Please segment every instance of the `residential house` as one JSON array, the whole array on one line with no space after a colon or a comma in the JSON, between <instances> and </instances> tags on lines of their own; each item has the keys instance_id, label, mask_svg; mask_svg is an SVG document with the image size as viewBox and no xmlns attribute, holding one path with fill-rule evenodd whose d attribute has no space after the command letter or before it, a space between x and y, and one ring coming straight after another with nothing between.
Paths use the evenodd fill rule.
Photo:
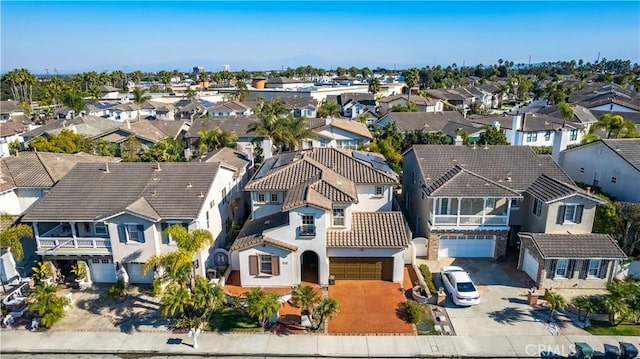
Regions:
<instances>
[{"instance_id":1,"label":"residential house","mask_svg":"<svg viewBox=\"0 0 640 359\"><path fill-rule=\"evenodd\" d=\"M264 87L267 89L291 89L296 88L302 85L303 81L298 80L285 77L276 77L267 80Z\"/></svg>"},{"instance_id":2,"label":"residential house","mask_svg":"<svg viewBox=\"0 0 640 359\"><path fill-rule=\"evenodd\" d=\"M449 138L451 143L454 143L456 137L465 132L469 135L471 142L477 142L483 130L474 126L468 121L457 111L447 111L443 112L433 112L429 113L423 112L389 112L377 121L374 126L380 130L391 123L395 124L399 132L405 134L412 131L421 131L433 133L441 133L445 135Z\"/></svg>"},{"instance_id":3,"label":"residential house","mask_svg":"<svg viewBox=\"0 0 640 359\"><path fill-rule=\"evenodd\" d=\"M527 252L518 233L556 234L588 236L592 229L596 206L605 202L587 191L579 189L549 155L537 155L529 148L521 146L492 146L478 147L435 145L415 145L403 154L403 203L408 215L408 220L416 235L426 237L426 247L422 253L432 260L441 257L476 257L505 258L508 247L519 250L519 260L518 269L524 270L524 263ZM596 283L583 278L574 283L576 288L603 288L610 279L615 261L608 261L607 277ZM598 258L600 247L584 247L584 252ZM537 274L527 269L537 286L545 284ZM598 242L607 247L610 239L596 236ZM568 131L560 131L559 137L568 137ZM541 258L554 259L543 254Z\"/></svg>"},{"instance_id":4,"label":"residential house","mask_svg":"<svg viewBox=\"0 0 640 359\"><path fill-rule=\"evenodd\" d=\"M494 95L490 92L479 87L474 86L470 86L465 88L466 92L470 93L475 97L475 101L479 102L482 109L488 109L492 108Z\"/></svg>"},{"instance_id":5,"label":"residential house","mask_svg":"<svg viewBox=\"0 0 640 359\"><path fill-rule=\"evenodd\" d=\"M379 100L379 113L384 115L388 113L391 108L395 106L407 106L408 101L415 104L418 112L443 112L443 100L428 97L424 97L416 95L412 95L409 99L407 95L398 94L385 97Z\"/></svg>"},{"instance_id":6,"label":"residential house","mask_svg":"<svg viewBox=\"0 0 640 359\"><path fill-rule=\"evenodd\" d=\"M370 143L374 138L365 124L357 120L353 120L336 118L327 118L325 119L308 119L309 128L316 132L318 137L315 139L310 139L303 141L303 149L308 149L316 147L326 147L352 149L357 149Z\"/></svg>"},{"instance_id":7,"label":"residential house","mask_svg":"<svg viewBox=\"0 0 640 359\"><path fill-rule=\"evenodd\" d=\"M33 128L38 127L29 121L27 122L22 122L11 119L13 120L4 121L0 122L0 158L10 156L10 144L11 144L17 141L20 146L22 146L24 142L23 134Z\"/></svg>"},{"instance_id":8,"label":"residential house","mask_svg":"<svg viewBox=\"0 0 640 359\"><path fill-rule=\"evenodd\" d=\"M594 115L592 111L580 105L576 104L570 104L573 111L573 117L568 121L574 124L580 124L581 128L584 132L588 132L591 126L598 121L598 118ZM537 111L538 114L543 114L563 120L562 115L558 109L554 106L548 106Z\"/></svg>"},{"instance_id":9,"label":"residential house","mask_svg":"<svg viewBox=\"0 0 640 359\"><path fill-rule=\"evenodd\" d=\"M563 169L574 181L587 184L591 186L598 187L604 192L621 201L640 203L640 191L637 186L640 182L640 139L603 139L584 145L568 149L558 148L563 151L558 154L558 162Z\"/></svg>"},{"instance_id":10,"label":"residential house","mask_svg":"<svg viewBox=\"0 0 640 359\"><path fill-rule=\"evenodd\" d=\"M470 105L475 101L475 96L469 92L462 88L448 90L446 89L434 89L426 90L427 96L432 98L439 99L445 102L454 107L462 113L466 114L468 110Z\"/></svg>"},{"instance_id":11,"label":"residential house","mask_svg":"<svg viewBox=\"0 0 640 359\"><path fill-rule=\"evenodd\" d=\"M410 235L401 212L392 211L392 188L397 182L397 176L386 164L383 158L376 154L332 148L316 148L309 150L280 154L266 161L244 189L250 193L252 205L252 218L245 225L231 247L231 269L238 272L242 287L287 287L297 285L304 281L315 282L323 286L328 284L330 276L337 280L379 279L402 283L405 262L403 257Z\"/></svg>"},{"instance_id":12,"label":"residential house","mask_svg":"<svg viewBox=\"0 0 640 359\"><path fill-rule=\"evenodd\" d=\"M99 88L102 95L101 99L118 99L120 95L120 89L114 87L109 85L103 85Z\"/></svg>"},{"instance_id":13,"label":"residential house","mask_svg":"<svg viewBox=\"0 0 640 359\"><path fill-rule=\"evenodd\" d=\"M317 115L318 103L316 99L309 97L284 97L280 99L284 102L286 110L291 111L292 115L296 118L306 117L307 118L315 118Z\"/></svg>"},{"instance_id":14,"label":"residential house","mask_svg":"<svg viewBox=\"0 0 640 359\"><path fill-rule=\"evenodd\" d=\"M175 105L178 109L177 114L177 118L183 119L189 121L193 121L201 116L207 112L207 108L212 106L207 106L207 105L196 100L190 100L189 102L183 105L181 100Z\"/></svg>"},{"instance_id":15,"label":"residential house","mask_svg":"<svg viewBox=\"0 0 640 359\"><path fill-rule=\"evenodd\" d=\"M327 96L326 102L336 102L341 108L341 115L348 118L358 118L359 115L368 111L375 112L376 110L376 103L375 99L371 93L343 93L343 94L332 96Z\"/></svg>"},{"instance_id":16,"label":"residential house","mask_svg":"<svg viewBox=\"0 0 640 359\"><path fill-rule=\"evenodd\" d=\"M128 278L131 283L149 284L160 269L143 274L142 268L151 256L172 252L178 249L175 241L163 232L170 225L181 225L190 230L198 229L210 231L215 241L214 245L195 254L193 258L193 270L196 275L206 275L206 270L213 265L211 256L215 248L224 247L226 243L224 220L230 212L226 197L228 184L232 182L235 171L220 163L165 163L157 164L137 162L102 164L78 164L40 201L27 211L22 221L31 223L34 231L38 255L51 262L66 275L71 265L81 261L88 264L91 282L114 283L119 278Z\"/></svg>"},{"instance_id":17,"label":"residential house","mask_svg":"<svg viewBox=\"0 0 640 359\"><path fill-rule=\"evenodd\" d=\"M197 148L199 137L198 132L204 128L212 129L216 127L223 131L235 133L238 137L236 144L236 149L245 154L253 163L257 152L257 148L261 148L263 160L271 157L276 150L271 139L267 136L256 135L255 133L250 133L248 129L251 122L257 120L257 116L251 115L249 116L220 116L208 118L203 118L195 120L185 135L187 147L192 153L197 153Z\"/></svg>"},{"instance_id":18,"label":"residential house","mask_svg":"<svg viewBox=\"0 0 640 359\"><path fill-rule=\"evenodd\" d=\"M20 106L18 102L9 100L10 101L0 101L0 123L2 123L11 120L18 122L22 122L28 120L23 110Z\"/></svg>"},{"instance_id":19,"label":"residential house","mask_svg":"<svg viewBox=\"0 0 640 359\"><path fill-rule=\"evenodd\" d=\"M333 77L333 81L341 85L346 86L350 86L356 84L360 84L361 82L358 78L346 75L341 75L343 76L338 76L334 78Z\"/></svg>"},{"instance_id":20,"label":"residential house","mask_svg":"<svg viewBox=\"0 0 640 359\"><path fill-rule=\"evenodd\" d=\"M83 153L71 154L30 151L23 151L14 156L0 158L0 213L5 213L16 216L20 216L35 203L46 195L57 182L61 179L78 163L94 163L119 162L120 158L115 158L103 156L96 156Z\"/></svg>"},{"instance_id":21,"label":"residential house","mask_svg":"<svg viewBox=\"0 0 640 359\"><path fill-rule=\"evenodd\" d=\"M209 116L235 116L239 115L246 116L250 115L252 113L251 108L247 106L241 102L237 101L228 101L224 102L221 102L212 107L207 110Z\"/></svg>"}]
</instances>

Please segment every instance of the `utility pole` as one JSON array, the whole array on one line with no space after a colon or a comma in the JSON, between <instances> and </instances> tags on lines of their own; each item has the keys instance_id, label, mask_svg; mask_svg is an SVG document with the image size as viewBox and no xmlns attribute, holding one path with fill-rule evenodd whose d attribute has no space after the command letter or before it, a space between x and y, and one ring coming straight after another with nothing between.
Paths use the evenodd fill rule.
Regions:
<instances>
[{"instance_id":1,"label":"utility pole","mask_svg":"<svg viewBox=\"0 0 640 359\"><path fill-rule=\"evenodd\" d=\"M597 58L596 62L599 62L600 58L600 52L598 52Z\"/></svg>"},{"instance_id":2,"label":"utility pole","mask_svg":"<svg viewBox=\"0 0 640 359\"><path fill-rule=\"evenodd\" d=\"M531 55L529 55L528 67L530 68L531 66Z\"/></svg>"}]
</instances>

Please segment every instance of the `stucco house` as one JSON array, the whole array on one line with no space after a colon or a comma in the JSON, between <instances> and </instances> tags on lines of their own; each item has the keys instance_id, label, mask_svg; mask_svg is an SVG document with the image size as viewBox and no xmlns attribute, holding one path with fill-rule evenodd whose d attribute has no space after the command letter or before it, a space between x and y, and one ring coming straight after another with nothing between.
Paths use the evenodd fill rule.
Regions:
<instances>
[{"instance_id":1,"label":"stucco house","mask_svg":"<svg viewBox=\"0 0 640 359\"><path fill-rule=\"evenodd\" d=\"M407 95L400 94L384 97L379 100L379 114L387 114L391 108L397 105L406 106L408 102L415 104L418 112L443 112L443 100L415 95L411 95L409 99Z\"/></svg>"},{"instance_id":2,"label":"stucco house","mask_svg":"<svg viewBox=\"0 0 640 359\"><path fill-rule=\"evenodd\" d=\"M631 139L603 139L581 146L568 149L559 148L560 152L558 161L561 166L574 181L600 187L602 191L621 201L640 203L640 191L637 186L640 182L640 139L629 138Z\"/></svg>"},{"instance_id":3,"label":"stucco house","mask_svg":"<svg viewBox=\"0 0 640 359\"><path fill-rule=\"evenodd\" d=\"M318 134L316 139L310 139L303 141L302 149L308 149L316 147L328 147L352 149L357 149L361 146L369 144L374 139L368 128L365 124L357 120L344 119L338 118L327 118L325 119L308 119L309 128Z\"/></svg>"},{"instance_id":4,"label":"stucco house","mask_svg":"<svg viewBox=\"0 0 640 359\"><path fill-rule=\"evenodd\" d=\"M251 194L252 215L231 247L231 269L239 272L241 285L249 287L287 287L297 285L304 281L327 285L331 275L336 279L372 279L403 282L404 252L409 245L410 234L401 212L392 211L392 186L397 183L397 176L377 154L331 148L315 148L310 150L286 153L273 157L264 163L244 189Z\"/></svg>"},{"instance_id":5,"label":"stucco house","mask_svg":"<svg viewBox=\"0 0 640 359\"><path fill-rule=\"evenodd\" d=\"M154 276L154 270L143 276L142 267L152 255L175 251L177 247L170 237L162 234L169 225L180 224L189 229L202 229L210 231L215 241L214 247L204 249L193 257L194 274L206 276L206 269L212 265L210 256L216 247L224 247L226 243L224 220L231 215L228 203L228 184L232 183L235 170L220 163L122 163L78 164L40 201L24 214L23 221L32 224L37 248L36 254L51 262L66 275L73 264L82 261L88 264L91 281L101 283L116 283L118 271L125 271L131 283L151 283Z\"/></svg>"},{"instance_id":6,"label":"stucco house","mask_svg":"<svg viewBox=\"0 0 640 359\"><path fill-rule=\"evenodd\" d=\"M281 99L284 103L285 108L289 110L295 118L299 118L303 117L310 118L315 118L317 114L318 105L318 101L316 99L309 97L282 97Z\"/></svg>"},{"instance_id":7,"label":"stucco house","mask_svg":"<svg viewBox=\"0 0 640 359\"><path fill-rule=\"evenodd\" d=\"M484 130L475 126L464 118L458 111L445 111L443 112L433 112L429 113L423 112L390 112L380 118L374 125L376 128L381 129L390 124L395 124L399 132L403 134L414 131L421 131L431 133L440 133L448 137L450 143L454 143L457 136L464 132L468 134L471 142L474 143L478 141L480 135Z\"/></svg>"},{"instance_id":8,"label":"stucco house","mask_svg":"<svg viewBox=\"0 0 640 359\"><path fill-rule=\"evenodd\" d=\"M526 253L520 243L518 233L586 235L591 233L597 204L604 203L600 198L578 187L549 155L537 155L530 148L521 146L500 146L478 147L435 145L415 145L403 154L403 202L408 214L407 219L415 234L427 239L424 255L431 259L442 257L477 257L502 258L510 253L519 252L519 269L523 270L524 257ZM585 247L584 252L598 259L598 247ZM582 281L577 285L586 288L595 284ZM597 237L600 242L611 241L603 237ZM540 281L539 276L531 276L534 281Z\"/></svg>"},{"instance_id":9,"label":"stucco house","mask_svg":"<svg viewBox=\"0 0 640 359\"><path fill-rule=\"evenodd\" d=\"M242 115L246 116L251 114L251 108L247 106L241 102L237 101L227 101L225 102L221 102L212 107L207 110L209 116L235 116Z\"/></svg>"}]
</instances>

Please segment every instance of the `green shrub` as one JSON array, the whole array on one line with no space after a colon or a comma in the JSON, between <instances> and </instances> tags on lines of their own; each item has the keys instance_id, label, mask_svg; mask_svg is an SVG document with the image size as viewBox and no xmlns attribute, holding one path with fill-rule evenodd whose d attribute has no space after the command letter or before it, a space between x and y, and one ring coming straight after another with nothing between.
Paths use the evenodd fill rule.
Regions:
<instances>
[{"instance_id":1,"label":"green shrub","mask_svg":"<svg viewBox=\"0 0 640 359\"><path fill-rule=\"evenodd\" d=\"M156 297L162 294L163 291L161 278L157 277L153 279L152 284L152 292L151 292L153 297Z\"/></svg>"},{"instance_id":2,"label":"green shrub","mask_svg":"<svg viewBox=\"0 0 640 359\"><path fill-rule=\"evenodd\" d=\"M406 307L409 318L412 323L419 323L422 319L423 312L422 305L412 300L408 300L406 303Z\"/></svg>"},{"instance_id":3,"label":"green shrub","mask_svg":"<svg viewBox=\"0 0 640 359\"><path fill-rule=\"evenodd\" d=\"M109 297L116 299L119 298L126 296L128 293L123 281L118 281L117 283L113 285L109 288L108 293Z\"/></svg>"},{"instance_id":4,"label":"green shrub","mask_svg":"<svg viewBox=\"0 0 640 359\"><path fill-rule=\"evenodd\" d=\"M437 289L433 281L433 276L430 271L427 265L426 264L422 264L419 268L421 273L422 274L427 285L427 287L431 293L431 294L435 294L437 293Z\"/></svg>"}]
</instances>

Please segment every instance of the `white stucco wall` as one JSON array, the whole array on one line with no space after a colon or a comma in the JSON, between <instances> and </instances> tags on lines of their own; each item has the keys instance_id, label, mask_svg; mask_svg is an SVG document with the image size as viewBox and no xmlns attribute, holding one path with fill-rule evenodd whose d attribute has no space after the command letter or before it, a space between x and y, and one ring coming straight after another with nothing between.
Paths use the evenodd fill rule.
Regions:
<instances>
[{"instance_id":1,"label":"white stucco wall","mask_svg":"<svg viewBox=\"0 0 640 359\"><path fill-rule=\"evenodd\" d=\"M19 199L15 190L11 190L0 194L0 212L5 213L12 215L20 215L22 212L21 204Z\"/></svg>"},{"instance_id":2,"label":"white stucco wall","mask_svg":"<svg viewBox=\"0 0 640 359\"><path fill-rule=\"evenodd\" d=\"M376 185L357 185L356 188L358 196L358 203L353 205L353 211L363 212L390 211L392 208L391 187L388 185L380 185L383 189L383 196L375 196L375 189Z\"/></svg>"},{"instance_id":3,"label":"white stucco wall","mask_svg":"<svg viewBox=\"0 0 640 359\"><path fill-rule=\"evenodd\" d=\"M640 112L640 111L633 110L629 108L616 104L610 105L612 104L607 104L599 106L591 108L589 110L602 111L625 112L632 113L636 113Z\"/></svg>"},{"instance_id":4,"label":"white stucco wall","mask_svg":"<svg viewBox=\"0 0 640 359\"><path fill-rule=\"evenodd\" d=\"M299 265L295 253L286 251L285 250L267 245L268 246L258 246L246 249L246 250L239 252L239 268L241 276L241 282L243 287L288 287L294 284L294 272L299 271ZM256 276L250 275L249 266L249 255L275 255L279 257L280 263L280 275L276 276L268 275L258 275Z\"/></svg>"}]
</instances>

